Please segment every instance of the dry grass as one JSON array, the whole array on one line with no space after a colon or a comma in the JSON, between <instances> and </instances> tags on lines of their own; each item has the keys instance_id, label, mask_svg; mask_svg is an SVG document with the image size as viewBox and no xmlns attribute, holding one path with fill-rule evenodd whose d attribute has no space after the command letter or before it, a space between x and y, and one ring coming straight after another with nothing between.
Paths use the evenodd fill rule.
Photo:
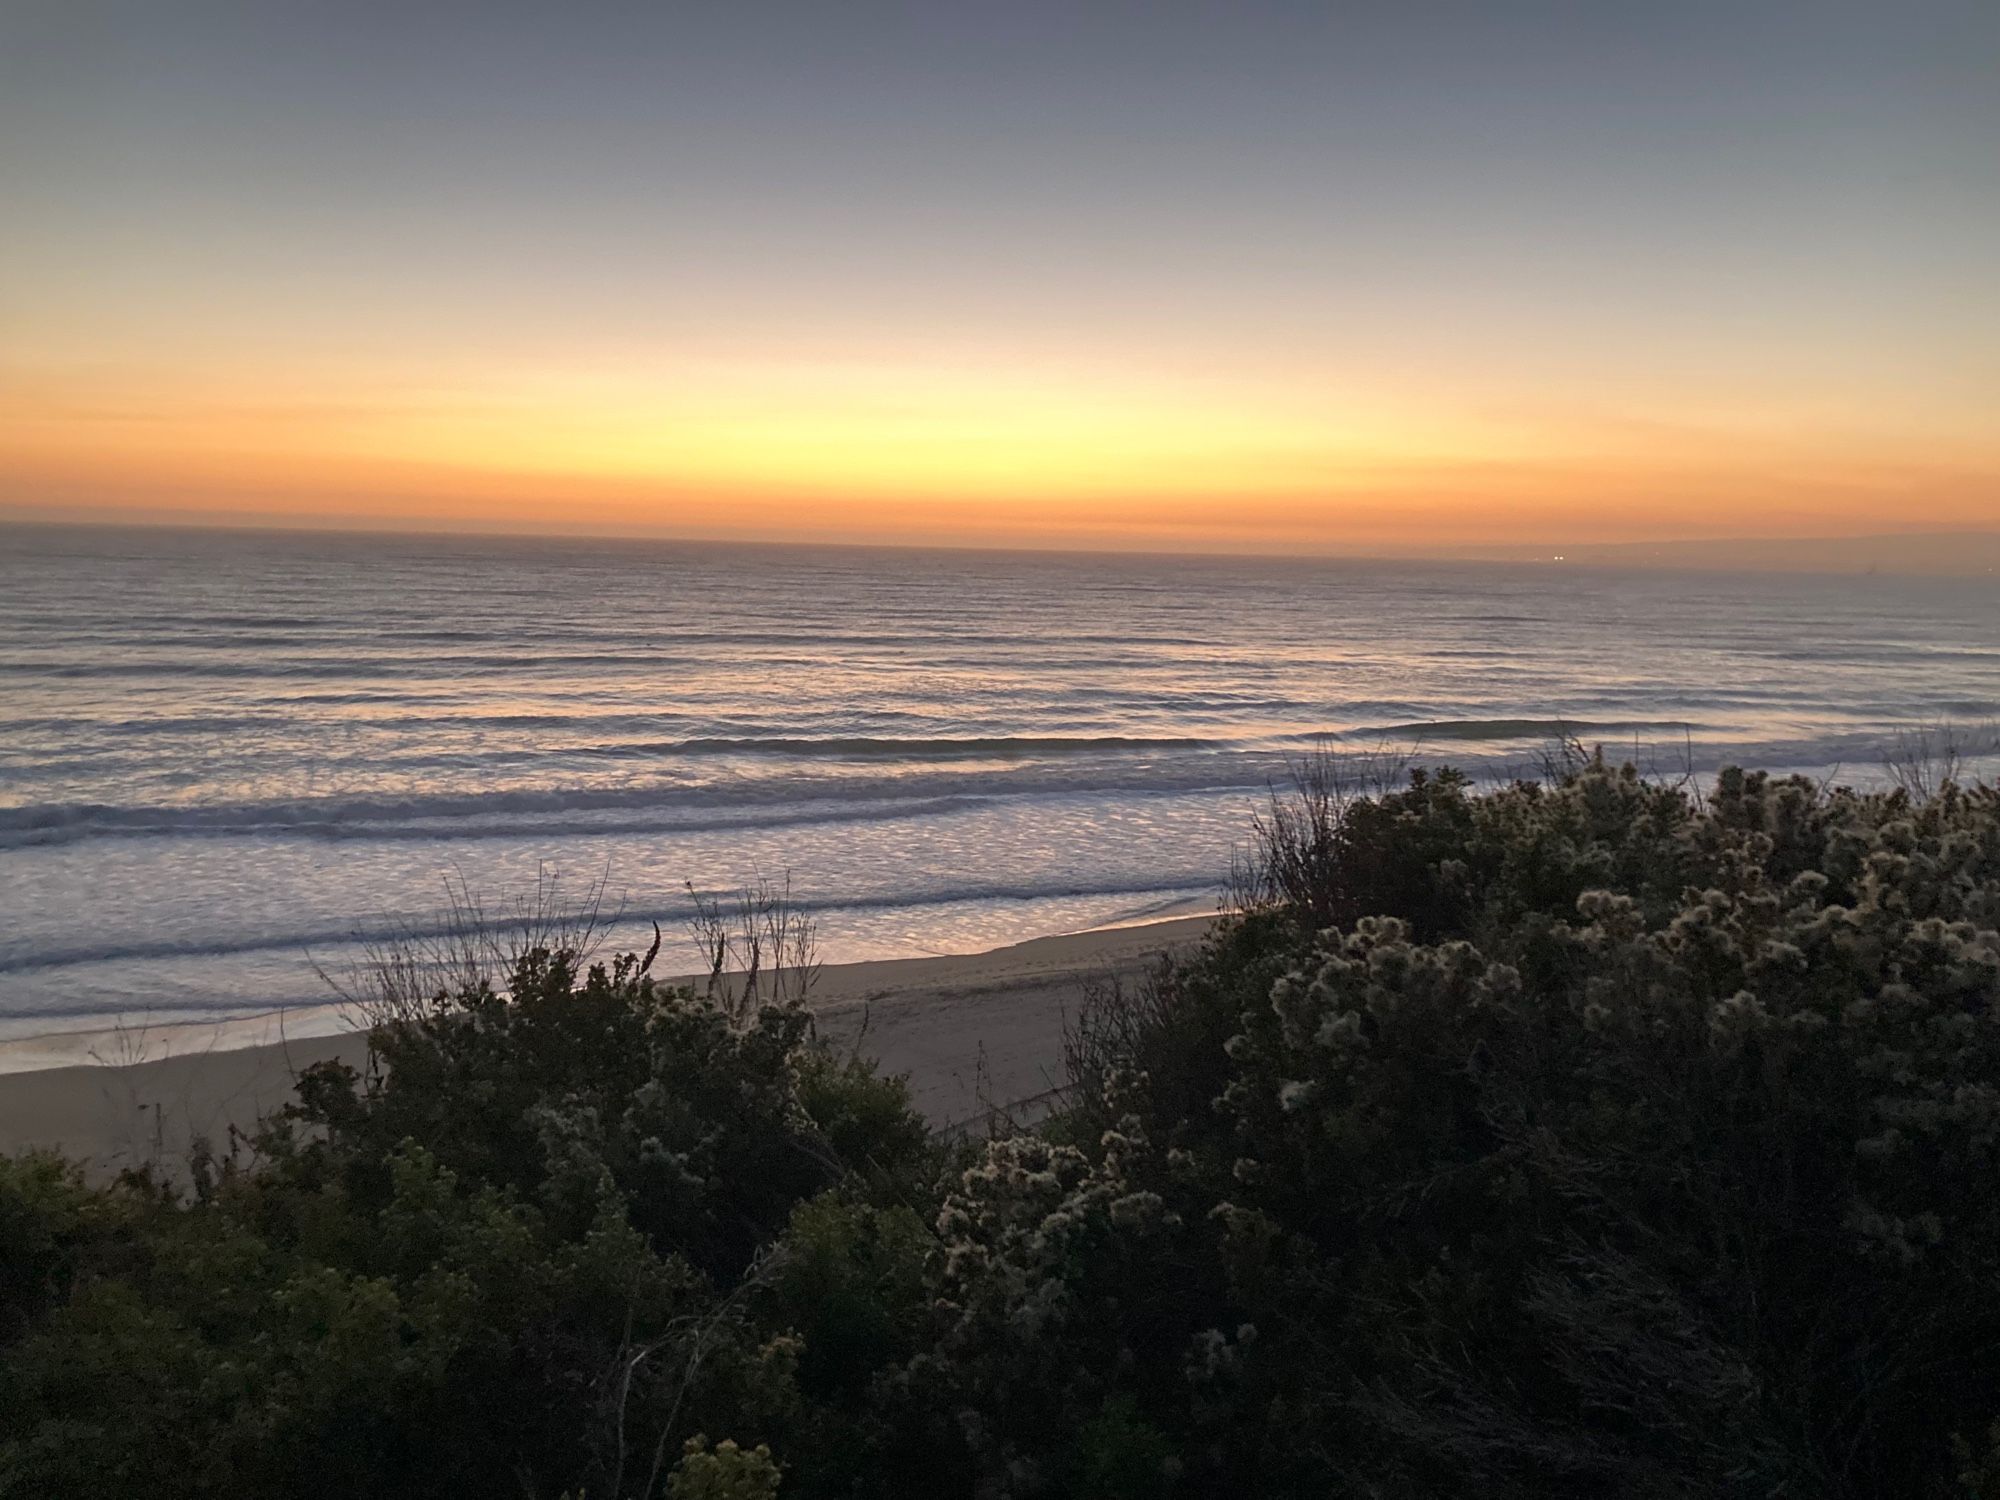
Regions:
<instances>
[{"instance_id":1,"label":"dry grass","mask_svg":"<svg viewBox=\"0 0 2000 1500\"><path fill-rule=\"evenodd\" d=\"M1967 786L1975 777L1976 764L2000 753L2000 724L1962 725L1943 717L1918 723L1897 733L1881 764L1891 785L1905 793L1914 803L1928 802L1950 786Z\"/></svg>"},{"instance_id":2,"label":"dry grass","mask_svg":"<svg viewBox=\"0 0 2000 1500\"><path fill-rule=\"evenodd\" d=\"M1344 879L1348 814L1355 801L1384 796L1405 786L1422 746L1382 743L1360 750L1337 749L1330 740L1322 740L1310 751L1290 763L1287 784L1270 788L1265 808L1253 817L1250 846L1233 854L1223 902L1227 911L1248 912L1282 907L1317 913Z\"/></svg>"},{"instance_id":3,"label":"dry grass","mask_svg":"<svg viewBox=\"0 0 2000 1500\"><path fill-rule=\"evenodd\" d=\"M690 882L686 887L694 908L686 929L704 962L707 997L739 1020L752 1015L762 1004L803 1005L821 970L815 921L794 896L789 871L779 882L757 875L754 883L733 894L701 892Z\"/></svg>"},{"instance_id":4,"label":"dry grass","mask_svg":"<svg viewBox=\"0 0 2000 1500\"><path fill-rule=\"evenodd\" d=\"M430 1011L440 996L485 988L502 993L522 958L532 953L563 954L582 967L600 948L623 908L607 906L608 871L599 873L578 890L567 884L560 871L543 865L532 890L518 895L507 911L495 913L459 870L444 878L444 904L428 923L398 921L390 937L364 945L362 957L343 975L316 964L315 970L341 1000L359 1029L418 1018Z\"/></svg>"}]
</instances>

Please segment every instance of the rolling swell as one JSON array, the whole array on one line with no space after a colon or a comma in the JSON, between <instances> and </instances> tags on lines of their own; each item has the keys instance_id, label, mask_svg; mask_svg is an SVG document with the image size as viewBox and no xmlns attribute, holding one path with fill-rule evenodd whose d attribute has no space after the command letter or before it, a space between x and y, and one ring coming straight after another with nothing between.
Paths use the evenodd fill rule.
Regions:
<instances>
[{"instance_id":1,"label":"rolling swell","mask_svg":"<svg viewBox=\"0 0 2000 1500\"><path fill-rule=\"evenodd\" d=\"M434 920L390 921L377 920L340 927L324 926L285 932L83 944L14 951L0 946L0 974L18 974L87 964L171 958L212 958L264 953L301 953L338 946L382 944L447 937L468 928L446 926ZM845 911L913 910L973 901L1019 902L1094 896L1156 897L1204 892L1215 888L1214 873L1204 867L1135 884L1125 881L969 882L911 891L817 900L801 898L795 904L799 910L816 915L834 909ZM622 906L618 920L635 924L658 922L664 927L685 922L694 912L690 901ZM469 929L484 934L505 934L512 924L494 920Z\"/></svg>"},{"instance_id":2,"label":"rolling swell","mask_svg":"<svg viewBox=\"0 0 2000 1500\"><path fill-rule=\"evenodd\" d=\"M1098 795L1178 795L1259 791L1284 781L1299 754L1323 745L1337 755L1407 755L1413 763L1454 765L1482 777L1535 774L1526 747L1559 735L1605 743L1607 752L1705 775L1729 764L1787 767L1878 766L1893 747L1893 735L1870 729L1776 741L1732 736L1677 722L1509 718L1416 722L1342 731L1305 731L1229 747L1215 739L1129 737L959 740L813 739L809 754L778 738L671 741L660 747L569 747L561 754L611 762L763 756L776 772L760 778L727 775L691 782L670 780L398 794L371 793L182 804L64 803L0 807L0 850L118 839L286 838L331 841L462 841L685 834L845 823L870 824L945 816L1001 801ZM812 768L840 762L908 767L865 775L829 777ZM487 765L552 763L562 755L501 752ZM430 758L472 777L480 768L447 756Z\"/></svg>"},{"instance_id":3,"label":"rolling swell","mask_svg":"<svg viewBox=\"0 0 2000 1500\"><path fill-rule=\"evenodd\" d=\"M747 754L862 759L941 760L976 758L1023 758L1147 751L1184 751L1220 748L1227 742L1211 738L1110 735L1098 736L883 737L705 737L630 746L632 754L730 755ZM621 753L629 747L605 747L601 753Z\"/></svg>"},{"instance_id":4,"label":"rolling swell","mask_svg":"<svg viewBox=\"0 0 2000 1500\"><path fill-rule=\"evenodd\" d=\"M93 839L298 837L333 840L546 839L572 834L691 833L738 827L775 827L935 816L1004 798L1098 792L1145 793L1198 792L1260 786L1283 768L1276 757L1263 769L1239 757L1202 762L1087 769L1031 762L1014 773L968 774L945 771L845 781L835 787L787 782L687 787L669 783L602 787L256 801L198 806L79 804L0 808L0 849L67 844Z\"/></svg>"},{"instance_id":5,"label":"rolling swell","mask_svg":"<svg viewBox=\"0 0 2000 1500\"><path fill-rule=\"evenodd\" d=\"M1555 718L1496 718L1488 719L1432 720L1370 727L1344 732L1349 741L1375 737L1419 745L1439 741L1492 741L1635 733L1670 733L1678 736L1684 731L1700 731L1704 726L1673 720L1590 721Z\"/></svg>"}]
</instances>

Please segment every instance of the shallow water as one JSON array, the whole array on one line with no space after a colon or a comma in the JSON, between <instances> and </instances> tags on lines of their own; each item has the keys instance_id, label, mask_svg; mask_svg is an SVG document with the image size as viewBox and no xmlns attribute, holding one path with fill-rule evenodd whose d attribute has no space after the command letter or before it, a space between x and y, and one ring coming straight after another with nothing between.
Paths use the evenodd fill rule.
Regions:
<instances>
[{"instance_id":1,"label":"shallow water","mask_svg":"<svg viewBox=\"0 0 2000 1500\"><path fill-rule=\"evenodd\" d=\"M1356 748L1388 743L1495 775L1526 766L1557 724L1664 771L1708 773L1730 760L1869 780L1899 728L1941 716L1968 723L2000 717L2000 591L1989 581L1622 573L1549 566L1103 557L708 545L15 528L0 540L0 1039L96 1026L141 1013L155 1022L324 1005L314 963L339 970L368 938L429 921L454 874L501 907L552 868L575 890L604 873L630 942L652 917L676 933L688 881L713 890L789 871L833 961L974 949L1210 899L1265 787L1319 735Z\"/></svg>"}]
</instances>

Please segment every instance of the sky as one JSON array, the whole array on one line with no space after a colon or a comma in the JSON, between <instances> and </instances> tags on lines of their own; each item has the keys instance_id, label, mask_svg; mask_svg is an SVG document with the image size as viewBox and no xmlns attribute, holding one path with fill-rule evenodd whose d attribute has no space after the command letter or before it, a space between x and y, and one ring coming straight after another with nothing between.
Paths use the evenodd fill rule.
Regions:
<instances>
[{"instance_id":1,"label":"sky","mask_svg":"<svg viewBox=\"0 0 2000 1500\"><path fill-rule=\"evenodd\" d=\"M2000 8L1989 0L1381 3L771 0L615 3L11 0L0 29L0 515L980 544L1343 552L2000 528Z\"/></svg>"}]
</instances>

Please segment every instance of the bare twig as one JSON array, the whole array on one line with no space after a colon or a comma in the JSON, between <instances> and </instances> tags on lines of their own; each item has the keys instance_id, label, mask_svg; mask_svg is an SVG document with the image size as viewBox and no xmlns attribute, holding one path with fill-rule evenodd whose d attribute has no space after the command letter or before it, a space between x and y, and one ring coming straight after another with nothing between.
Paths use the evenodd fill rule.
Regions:
<instances>
[{"instance_id":1,"label":"bare twig","mask_svg":"<svg viewBox=\"0 0 2000 1500\"><path fill-rule=\"evenodd\" d=\"M560 871L543 864L532 890L516 896L509 913L493 914L460 870L444 879L444 904L428 922L395 921L389 938L364 944L361 958L344 974L335 974L315 961L317 975L341 998L362 1030L387 1022L415 1019L429 1011L441 996L487 989L502 993L522 958L537 952L565 957L580 968L600 948L621 910L607 905L609 871L601 871L573 896Z\"/></svg>"},{"instance_id":2,"label":"bare twig","mask_svg":"<svg viewBox=\"0 0 2000 1500\"><path fill-rule=\"evenodd\" d=\"M693 908L687 922L688 932L705 965L707 997L739 1021L751 1016L762 1004L803 1005L820 972L816 921L794 896L789 871L779 882L758 874L753 883L729 897L700 891L689 881L686 886Z\"/></svg>"},{"instance_id":3,"label":"bare twig","mask_svg":"<svg viewBox=\"0 0 2000 1500\"><path fill-rule=\"evenodd\" d=\"M2000 753L2000 725L1963 726L1943 717L1917 723L1897 732L1881 763L1890 783L1918 804L1932 800L1950 786L1965 786L1975 762Z\"/></svg>"}]
</instances>

